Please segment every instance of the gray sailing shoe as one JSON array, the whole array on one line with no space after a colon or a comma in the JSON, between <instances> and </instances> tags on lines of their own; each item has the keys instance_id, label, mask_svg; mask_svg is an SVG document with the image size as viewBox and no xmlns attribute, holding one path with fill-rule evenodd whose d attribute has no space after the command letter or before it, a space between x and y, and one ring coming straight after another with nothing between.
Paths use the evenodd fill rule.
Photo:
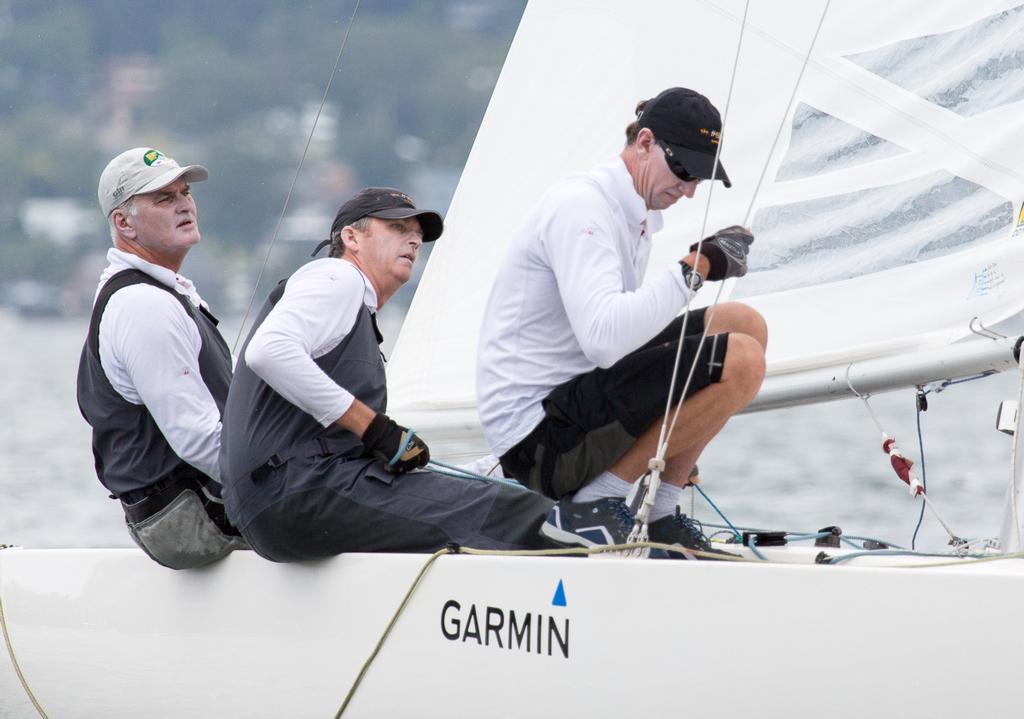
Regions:
<instances>
[{"instance_id":1,"label":"gray sailing shoe","mask_svg":"<svg viewBox=\"0 0 1024 719\"><path fill-rule=\"evenodd\" d=\"M682 549L697 550L704 553L724 557L739 557L739 555L714 548L704 533L699 522L680 513L678 505L673 515L663 517L648 524L648 533L649 541L658 543L678 546ZM703 556L681 551L672 551L651 549L650 558L691 559L717 559L713 556Z\"/></svg>"}]
</instances>

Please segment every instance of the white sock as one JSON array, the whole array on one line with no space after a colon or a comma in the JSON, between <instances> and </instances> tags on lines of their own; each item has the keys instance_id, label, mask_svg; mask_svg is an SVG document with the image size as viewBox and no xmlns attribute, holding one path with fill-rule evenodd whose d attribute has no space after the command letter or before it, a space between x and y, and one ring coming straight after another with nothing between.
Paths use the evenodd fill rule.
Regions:
<instances>
[{"instance_id":1,"label":"white sock","mask_svg":"<svg viewBox=\"0 0 1024 719\"><path fill-rule=\"evenodd\" d=\"M650 520L656 520L674 514L676 506L681 503L682 488L665 483L661 483L659 487L651 513Z\"/></svg>"},{"instance_id":2,"label":"white sock","mask_svg":"<svg viewBox=\"0 0 1024 719\"><path fill-rule=\"evenodd\" d=\"M578 490L572 498L572 502L591 502L606 497L625 497L629 492L632 485L609 471L604 471Z\"/></svg>"}]
</instances>

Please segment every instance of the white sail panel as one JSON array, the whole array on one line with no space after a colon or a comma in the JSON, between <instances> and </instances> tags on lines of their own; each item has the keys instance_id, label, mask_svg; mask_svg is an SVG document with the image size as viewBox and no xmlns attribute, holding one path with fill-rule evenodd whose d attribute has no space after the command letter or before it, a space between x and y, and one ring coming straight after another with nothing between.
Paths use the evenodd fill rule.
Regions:
<instances>
[{"instance_id":1,"label":"white sail panel","mask_svg":"<svg viewBox=\"0 0 1024 719\"><path fill-rule=\"evenodd\" d=\"M833 1L791 108L789 102L825 3L821 2L752 2L725 127L722 160L735 184L731 190L704 182L695 198L670 208L652 254L651 271L675 262L702 233L743 220L751 206L767 223L755 246L760 269L734 287L769 318L769 375L810 373L832 364L893 356L906 376L907 355L970 339L969 321L977 315L988 326L1018 316L1024 301L1024 262L1012 228L1022 200L1024 148L1019 127L1020 104L1006 104L968 116L957 114L849 59L893 45L986 23L1013 7L1013 3ZM563 0L530 3L513 43L447 218L447 230L430 259L388 371L394 414L426 411L417 427L429 435L429 424L455 429L474 426L477 332L491 282L515 227L541 193L562 174L585 169L622 146L623 132L636 102L674 84L699 89L724 111L744 6L741 1L656 0L634 3ZM776 178L790 150L795 111L805 105L853 129L846 137L874 137L902 151L829 164L799 179ZM818 237L859 270L834 266L827 252L816 258L801 255ZM620 42L630 27L645 35L642 43ZM712 285L700 293L705 304L715 296ZM768 156L781 125L782 140ZM863 241L841 242L844 232ZM897 218L910 207L913 220ZM638 28L638 18L658 18Z\"/></svg>"},{"instance_id":2,"label":"white sail panel","mask_svg":"<svg viewBox=\"0 0 1024 719\"><path fill-rule=\"evenodd\" d=\"M914 38L848 57L851 61L930 102L963 115L975 115L1024 98L1024 6L1019 6L981 19L965 27L943 33Z\"/></svg>"},{"instance_id":3,"label":"white sail panel","mask_svg":"<svg viewBox=\"0 0 1024 719\"><path fill-rule=\"evenodd\" d=\"M789 149L775 177L776 181L793 180L839 170L905 153L905 149L846 123L804 103L800 103L794 115Z\"/></svg>"}]
</instances>

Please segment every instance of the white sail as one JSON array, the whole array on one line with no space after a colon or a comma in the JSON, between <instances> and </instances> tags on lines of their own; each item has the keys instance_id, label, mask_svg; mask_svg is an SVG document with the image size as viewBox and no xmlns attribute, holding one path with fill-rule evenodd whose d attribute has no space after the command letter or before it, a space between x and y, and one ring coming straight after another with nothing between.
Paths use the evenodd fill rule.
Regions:
<instances>
[{"instance_id":1,"label":"white sail","mask_svg":"<svg viewBox=\"0 0 1024 719\"><path fill-rule=\"evenodd\" d=\"M704 182L693 200L680 202L666 213L666 227L656 238L650 271L677 260L689 244L718 227L743 221L753 202L756 240L749 274L724 294L756 306L769 320L769 376L755 407L778 406L848 395L847 375L862 393L1015 366L1009 348L972 333L971 319L1009 334L1019 332L1024 298L1024 238L1018 228L1024 191L1024 148L1019 127L1024 73L1024 10L1009 2L898 2L836 0L830 4L813 51L807 54L825 4L821 2L751 2L724 131L722 160L735 184L731 190ZM619 150L634 103L674 84L699 89L725 111L745 3L722 0L654 0L637 4L566 0L529 4L448 214L446 234L432 255L388 368L392 410L434 441L476 436L474 369L478 328L491 283L513 230L540 193L554 180ZM712 302L715 286L704 288L697 304ZM642 42L623 42L628 33L642 33ZM768 156L781 125L781 141Z\"/></svg>"},{"instance_id":2,"label":"white sail","mask_svg":"<svg viewBox=\"0 0 1024 719\"><path fill-rule=\"evenodd\" d=\"M241 551L206 569L171 573L135 550L0 550L0 717L330 716L356 681L398 606L406 606L345 716L457 717L698 713L774 717L834 716L999 717L1017 714L1024 561L1012 558L978 562L811 545L763 548L767 560L748 563L450 556L440 558L406 605L403 601L426 556L349 554L317 562L278 565ZM823 8L821 1L753 2L725 133L723 160L736 186L715 188L708 228L742 221L766 163L766 183L756 198L754 273L730 290L766 313L771 327L771 376L759 400L765 407L842 395L848 382L862 391L1004 367L1008 347L971 333L970 319L1009 332L1021 310L1021 159L1011 115L1021 111L1021 11L1004 2L834 0L792 106L788 103ZM477 332L487 293L512 230L539 194L556 178L616 151L633 103L673 84L698 88L724 106L744 3L722 0L542 0L529 5L449 214L447 234L435 250L390 366L392 412L443 445L478 432L473 387ZM706 185L696 198L670 211L651 268L673 261L701 234ZM1021 485L1013 485L1007 531L1018 549ZM1017 432L1017 469L1024 472L1024 434ZM754 548L730 546L752 561ZM783 142L768 156L778 126Z\"/></svg>"}]
</instances>

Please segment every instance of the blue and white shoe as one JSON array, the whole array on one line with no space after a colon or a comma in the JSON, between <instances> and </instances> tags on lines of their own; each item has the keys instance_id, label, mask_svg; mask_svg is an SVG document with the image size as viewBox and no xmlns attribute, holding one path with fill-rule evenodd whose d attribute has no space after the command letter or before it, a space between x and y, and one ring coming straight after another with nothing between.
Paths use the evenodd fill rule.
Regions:
<instances>
[{"instance_id":1,"label":"blue and white shoe","mask_svg":"<svg viewBox=\"0 0 1024 719\"><path fill-rule=\"evenodd\" d=\"M609 497L590 502L573 503L565 498L553 506L540 530L541 534L549 539L562 545L590 547L625 543L634 525L634 517L622 499Z\"/></svg>"}]
</instances>

